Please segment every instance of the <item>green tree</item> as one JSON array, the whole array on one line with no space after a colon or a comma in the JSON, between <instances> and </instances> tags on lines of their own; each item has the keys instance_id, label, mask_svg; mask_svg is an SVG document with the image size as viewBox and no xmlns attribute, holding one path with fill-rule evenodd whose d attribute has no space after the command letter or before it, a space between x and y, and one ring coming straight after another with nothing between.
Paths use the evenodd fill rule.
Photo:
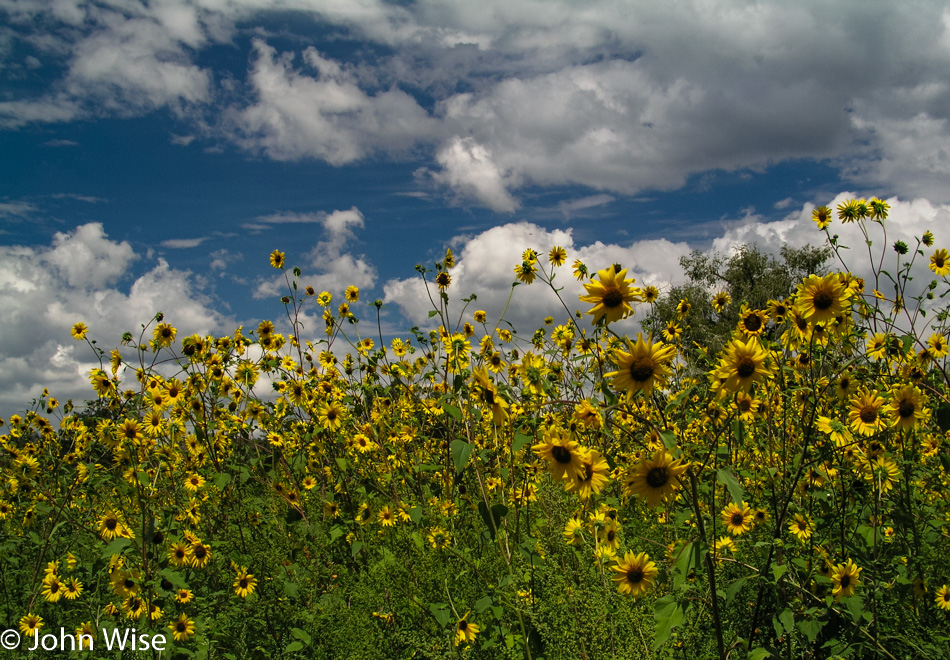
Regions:
<instances>
[{"instance_id":1,"label":"green tree","mask_svg":"<svg viewBox=\"0 0 950 660\"><path fill-rule=\"evenodd\" d=\"M727 343L738 322L741 303L745 302L750 309L766 309L770 300L782 300L788 297L803 278L810 274L823 274L827 272L826 264L831 254L830 248L807 245L798 249L784 245L780 251L780 258L764 252L755 244L741 246L730 256L719 253L708 255L698 250L680 259L680 264L688 278L687 282L675 286L658 300L644 322L643 327L655 336L659 335L669 322L677 319L677 308L681 300L689 301L690 309L678 322L683 329L683 347L688 350L698 347L715 354ZM732 302L719 314L714 310L713 299L718 292L729 293Z\"/></svg>"}]
</instances>

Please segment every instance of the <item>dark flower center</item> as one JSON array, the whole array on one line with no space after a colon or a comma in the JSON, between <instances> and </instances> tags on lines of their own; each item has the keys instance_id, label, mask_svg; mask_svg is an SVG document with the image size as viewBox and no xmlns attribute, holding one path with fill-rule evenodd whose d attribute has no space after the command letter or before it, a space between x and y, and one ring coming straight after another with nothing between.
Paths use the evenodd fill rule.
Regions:
<instances>
[{"instance_id":1,"label":"dark flower center","mask_svg":"<svg viewBox=\"0 0 950 660\"><path fill-rule=\"evenodd\" d=\"M736 527L742 526L744 522L744 516L741 512L737 512L732 515L731 520L731 524Z\"/></svg>"},{"instance_id":2,"label":"dark flower center","mask_svg":"<svg viewBox=\"0 0 950 660\"><path fill-rule=\"evenodd\" d=\"M248 585L248 581L245 579L241 579L239 585L241 589L246 589Z\"/></svg>"},{"instance_id":3,"label":"dark flower center","mask_svg":"<svg viewBox=\"0 0 950 660\"><path fill-rule=\"evenodd\" d=\"M118 521L114 519L109 519L105 521L105 525L108 530L113 531L117 528Z\"/></svg>"},{"instance_id":4,"label":"dark flower center","mask_svg":"<svg viewBox=\"0 0 950 660\"><path fill-rule=\"evenodd\" d=\"M463 620L462 620L458 622L458 627L460 631L466 631L468 627L468 625L467 621Z\"/></svg>"},{"instance_id":5,"label":"dark flower center","mask_svg":"<svg viewBox=\"0 0 950 660\"><path fill-rule=\"evenodd\" d=\"M873 406L868 405L862 408L859 414L861 421L867 424L871 424L875 422L878 416L877 409Z\"/></svg>"},{"instance_id":6,"label":"dark flower center","mask_svg":"<svg viewBox=\"0 0 950 660\"><path fill-rule=\"evenodd\" d=\"M642 383L647 381L654 375L655 367L654 361L650 357L645 356L636 359L631 365L629 370L631 378L636 381Z\"/></svg>"},{"instance_id":7,"label":"dark flower center","mask_svg":"<svg viewBox=\"0 0 950 660\"><path fill-rule=\"evenodd\" d=\"M551 451L551 454L555 461L561 464L570 464L572 461L572 454L567 448L560 446L554 446Z\"/></svg>"},{"instance_id":8,"label":"dark flower center","mask_svg":"<svg viewBox=\"0 0 950 660\"><path fill-rule=\"evenodd\" d=\"M206 556L207 552L203 546L200 546L195 549L194 554L197 559L202 559Z\"/></svg>"},{"instance_id":9,"label":"dark flower center","mask_svg":"<svg viewBox=\"0 0 950 660\"><path fill-rule=\"evenodd\" d=\"M901 418L907 418L913 416L915 412L915 404L911 401L905 399L900 401L898 408L898 412Z\"/></svg>"},{"instance_id":10,"label":"dark flower center","mask_svg":"<svg viewBox=\"0 0 950 660\"><path fill-rule=\"evenodd\" d=\"M625 299L623 295L618 289L612 289L607 291L603 297L603 306L610 308L614 308L621 305Z\"/></svg>"},{"instance_id":11,"label":"dark flower center","mask_svg":"<svg viewBox=\"0 0 950 660\"><path fill-rule=\"evenodd\" d=\"M632 569L627 572L626 577L627 581L632 584L637 584L641 582L644 578L644 574L642 570L638 569Z\"/></svg>"},{"instance_id":12,"label":"dark flower center","mask_svg":"<svg viewBox=\"0 0 950 660\"><path fill-rule=\"evenodd\" d=\"M737 365L736 372L740 378L747 378L753 375L757 369L754 360L750 357L746 356L746 357L741 358Z\"/></svg>"},{"instance_id":13,"label":"dark flower center","mask_svg":"<svg viewBox=\"0 0 950 660\"><path fill-rule=\"evenodd\" d=\"M848 588L851 582L851 580L850 575L846 574L841 577L840 584L843 589Z\"/></svg>"},{"instance_id":14,"label":"dark flower center","mask_svg":"<svg viewBox=\"0 0 950 660\"><path fill-rule=\"evenodd\" d=\"M669 479L667 468L658 466L651 469L646 476L646 481L649 486L653 488L660 488L664 486L668 483Z\"/></svg>"},{"instance_id":15,"label":"dark flower center","mask_svg":"<svg viewBox=\"0 0 950 660\"><path fill-rule=\"evenodd\" d=\"M825 310L831 307L834 301L834 298L831 293L825 290L819 290L814 296L813 301L814 307L818 310Z\"/></svg>"},{"instance_id":16,"label":"dark flower center","mask_svg":"<svg viewBox=\"0 0 950 660\"><path fill-rule=\"evenodd\" d=\"M754 332L760 329L762 325L761 317L757 314L753 313L746 316L744 321L746 329L751 332Z\"/></svg>"},{"instance_id":17,"label":"dark flower center","mask_svg":"<svg viewBox=\"0 0 950 660\"><path fill-rule=\"evenodd\" d=\"M184 633L186 630L186 625L182 622L178 622L176 625L176 631L179 633Z\"/></svg>"}]
</instances>

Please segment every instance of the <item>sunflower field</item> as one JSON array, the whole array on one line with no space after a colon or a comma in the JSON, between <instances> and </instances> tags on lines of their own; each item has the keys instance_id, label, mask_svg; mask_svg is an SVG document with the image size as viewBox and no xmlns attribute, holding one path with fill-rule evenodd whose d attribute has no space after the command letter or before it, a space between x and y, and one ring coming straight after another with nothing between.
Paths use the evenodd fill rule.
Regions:
<instances>
[{"instance_id":1,"label":"sunflower field","mask_svg":"<svg viewBox=\"0 0 950 660\"><path fill-rule=\"evenodd\" d=\"M720 351L687 339L696 300L666 301L671 313L659 335L618 333L617 322L649 313L664 297L653 287L638 287L621 265L582 264L557 246L544 255L528 247L514 269L516 285L559 289L559 281L576 276L586 291L526 334L453 296L451 250L433 268L417 267L431 295L431 328L384 341L377 321L382 302L366 303L352 286L341 301L307 286L276 250L270 264L286 276L285 320L225 336L183 336L161 313L111 352L100 349L81 320L72 331L99 359L86 405L60 404L46 392L27 413L9 418L0 437L0 626L18 631L28 649L43 635L68 633L58 652L75 657L128 657L105 643L116 629L165 636L164 650L138 648L132 656L188 658L769 658L935 658L950 655L950 386L947 370L950 255L928 231L913 245L887 243L887 203L857 199L813 214L836 268L809 274L759 309L722 291L707 291L711 317L726 337ZM872 280L852 274L833 222L861 226ZM310 309L322 311L326 334L307 339L299 318ZM357 305L377 318L356 322Z\"/></svg>"}]
</instances>

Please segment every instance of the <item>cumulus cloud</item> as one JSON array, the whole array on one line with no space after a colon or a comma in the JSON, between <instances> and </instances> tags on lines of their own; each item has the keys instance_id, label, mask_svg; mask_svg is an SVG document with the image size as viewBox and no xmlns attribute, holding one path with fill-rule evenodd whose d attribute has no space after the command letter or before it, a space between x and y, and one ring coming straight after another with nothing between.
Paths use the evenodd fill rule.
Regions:
<instances>
[{"instance_id":1,"label":"cumulus cloud","mask_svg":"<svg viewBox=\"0 0 950 660\"><path fill-rule=\"evenodd\" d=\"M135 333L159 311L184 334L230 330L231 322L223 317L197 286L190 272L173 269L161 259L129 284L121 284L132 276L131 265L138 257L127 243L111 241L98 223L79 226L73 232L56 234L50 246L0 246L0 303L5 311L0 320L0 415L6 416L26 405L45 386L62 401L69 397L79 401L94 397L87 380L89 370L100 365L89 347L70 338L70 327L80 320L88 325L100 348L118 347L124 330Z\"/></svg>"},{"instance_id":2,"label":"cumulus cloud","mask_svg":"<svg viewBox=\"0 0 950 660\"><path fill-rule=\"evenodd\" d=\"M809 159L831 162L859 186L884 186L886 194L950 201L946 185L950 106L950 11L940 3L732 2L655 3L649 0L545 0L487 0L477 3L281 0L86 3L73 1L0 0L0 12L8 25L0 68L24 46L35 51L47 69L64 72L46 90L17 92L0 102L0 126L10 128L100 114L142 114L164 107L190 123L185 134L232 142L251 152L280 160L311 158L341 166L374 156L422 158L427 180L445 187L452 197L508 214L520 207L522 191L531 186L580 185L602 194L629 195L644 190L674 190L693 176L721 170L762 170L782 161ZM224 44L244 45L234 37L278 11L299 11L352 47L347 55L328 56L325 43L283 53L262 39L253 40L246 79L220 68L209 47ZM314 32L308 27L287 36L305 42Z\"/></svg>"},{"instance_id":3,"label":"cumulus cloud","mask_svg":"<svg viewBox=\"0 0 950 660\"><path fill-rule=\"evenodd\" d=\"M815 205L808 202L778 221L767 221L751 211L741 218L723 223L718 234L710 241L692 244L661 239L638 240L627 244L597 242L586 245L576 243L570 230L549 230L527 222L509 223L472 236L457 237L457 265L452 271L451 297L457 306L460 299L476 293L477 301L468 310L485 309L494 325L505 306L514 276L513 267L520 262L523 248L539 250L541 262L550 248L558 244L568 251L568 264L579 258L593 272L612 264L621 264L640 286L653 285L663 291L686 280L678 261L697 248L707 254L731 254L740 246L753 244L777 257L782 246L799 247L824 244L824 237L810 217ZM906 257L901 257L891 249L895 241L902 240L913 249L924 232L950 225L950 205L919 199L908 201L890 198L891 212L887 224L887 244L877 225L869 225L875 262L883 255L885 268L897 273ZM577 300L584 292L582 285L573 279L567 264L557 270L556 286L563 287L560 295L567 308L566 312L548 287L539 283L516 286L505 317L517 328L532 331L545 315L560 319L579 309L586 311L590 306ZM384 284L385 301L395 305L414 323L424 327L432 326L430 293L435 290L430 282L428 293L421 278L393 279ZM830 262L831 268L848 269L874 286L874 279L862 233L856 224L845 225L835 222L830 229L838 238L844 260ZM927 267L928 251L925 258L918 258L911 272L915 282L927 283L932 279ZM617 325L617 329L627 332L637 331L637 317ZM843 191L829 202L833 208L855 194ZM878 285L883 294L893 297L893 287L882 280Z\"/></svg>"},{"instance_id":4,"label":"cumulus cloud","mask_svg":"<svg viewBox=\"0 0 950 660\"><path fill-rule=\"evenodd\" d=\"M299 280L303 286L313 286L317 291L326 290L332 293L342 293L348 286L371 287L376 283L377 271L363 256L354 255L350 250L350 246L357 241L356 231L364 226L364 217L357 207L346 210L337 210L330 213L320 212L308 214L278 213L254 219L263 226L274 223L319 223L323 230L323 240L317 241L309 251L301 256L307 267L301 267L302 274ZM284 294L286 285L283 276L260 280L254 294L255 299Z\"/></svg>"},{"instance_id":5,"label":"cumulus cloud","mask_svg":"<svg viewBox=\"0 0 950 660\"><path fill-rule=\"evenodd\" d=\"M308 157L321 159L335 165L350 163L378 150L399 151L408 149L435 129L434 123L412 97L395 87L372 95L361 89L355 74L348 68L322 55L312 46L302 53L307 71L293 69L294 53L279 54L262 40L254 40L255 60L248 78L257 101L245 108L230 110L230 122L234 128L234 139L245 148L263 152L275 160L292 160Z\"/></svg>"},{"instance_id":6,"label":"cumulus cloud","mask_svg":"<svg viewBox=\"0 0 950 660\"><path fill-rule=\"evenodd\" d=\"M516 222L492 228L474 236L457 238L457 264L452 271L451 297L460 310L459 300L474 293L478 298L469 308L469 313L479 308L488 312L490 324L497 322L511 294L505 319L522 331L534 329L547 314L564 321L567 315L588 306L577 301L584 292L582 284L572 277L570 266L573 259L579 259L594 270L618 263L628 270L628 276L636 278L638 284L664 286L683 275L677 260L690 251L686 243L675 243L662 239L636 241L623 245L598 242L588 245L576 245L571 230L548 230L529 222ZM385 302L395 304L412 322L421 326L433 325L427 313L433 308L430 298L434 289L431 281L427 289L421 278L393 279L384 284ZM511 293L512 283L516 281L513 268L522 262L523 249L532 248L539 252L541 261L546 263L548 251L557 244L568 251L569 262L557 270L555 281L567 310L550 289L537 281L530 285L519 284ZM633 321L623 323L622 328L633 327Z\"/></svg>"}]
</instances>

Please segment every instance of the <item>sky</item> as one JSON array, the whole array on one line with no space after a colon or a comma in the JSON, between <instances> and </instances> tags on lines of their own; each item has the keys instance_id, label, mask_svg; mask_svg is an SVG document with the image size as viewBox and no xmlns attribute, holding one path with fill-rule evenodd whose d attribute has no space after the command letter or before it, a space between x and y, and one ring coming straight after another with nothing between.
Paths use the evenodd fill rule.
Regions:
<instances>
[{"instance_id":1,"label":"sky","mask_svg":"<svg viewBox=\"0 0 950 660\"><path fill-rule=\"evenodd\" d=\"M114 348L125 330L136 332L159 311L183 333L224 334L282 316L283 279L267 262L275 248L302 271L301 283L339 295L350 284L361 288L360 331L373 335L376 299L383 300L382 327L387 337L429 325L429 303L414 265L431 264L450 246L458 258L451 292L456 301L474 292L492 321L502 312L522 249L563 246L594 269L621 262L642 283L666 287L683 278L678 259L694 250L726 252L748 242L769 250L820 242L810 210L854 196L886 198L892 205L888 239L907 239L950 226L950 4L934 1L817 1L485 0L479 2L419 0L0 0L0 418L22 409L46 387L60 400L92 398L86 375L96 363L90 349L68 336L73 322L84 321L101 348ZM529 334L557 302L540 288L517 288L506 318ZM566 268L560 281L570 308L581 290ZM323 324L313 311L303 319L319 339ZM841 239L860 244L852 228L844 227Z\"/></svg>"}]
</instances>

